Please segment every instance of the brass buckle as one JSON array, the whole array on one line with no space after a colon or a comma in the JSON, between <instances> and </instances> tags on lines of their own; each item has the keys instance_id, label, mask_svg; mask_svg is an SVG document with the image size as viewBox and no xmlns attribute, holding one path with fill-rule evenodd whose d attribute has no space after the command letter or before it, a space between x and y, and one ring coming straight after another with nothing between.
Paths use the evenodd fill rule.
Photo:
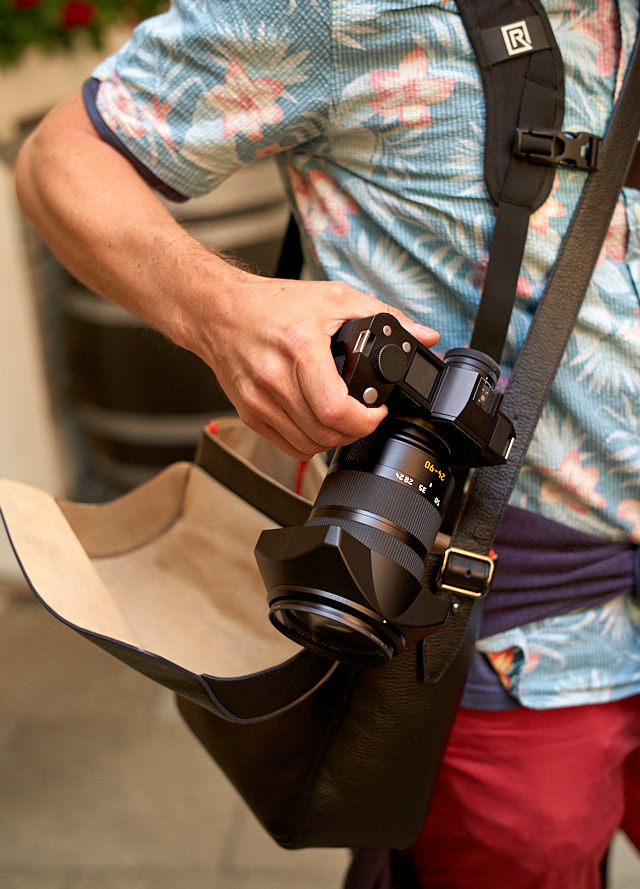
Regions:
<instances>
[{"instance_id":1,"label":"brass buckle","mask_svg":"<svg viewBox=\"0 0 640 889\"><path fill-rule=\"evenodd\" d=\"M444 554L437 579L437 583L440 589L473 598L482 598L488 591L492 580L495 567L494 559L490 556L484 556L454 547L449 547ZM481 586L473 582L473 572L469 566L469 562L482 563L484 567L484 574ZM461 585L462 581L468 579L472 582L467 586ZM449 580L444 580L448 571L452 576ZM459 564L454 563L458 560Z\"/></svg>"}]
</instances>

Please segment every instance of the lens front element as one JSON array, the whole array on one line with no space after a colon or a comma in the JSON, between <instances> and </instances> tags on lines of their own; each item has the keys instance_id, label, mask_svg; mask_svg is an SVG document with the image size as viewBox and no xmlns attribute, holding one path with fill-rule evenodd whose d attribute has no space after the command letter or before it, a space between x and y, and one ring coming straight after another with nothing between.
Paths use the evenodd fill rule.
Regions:
<instances>
[{"instance_id":1,"label":"lens front element","mask_svg":"<svg viewBox=\"0 0 640 889\"><path fill-rule=\"evenodd\" d=\"M287 598L274 601L270 611L270 619L281 632L308 648L322 654L330 655L339 660L356 664L366 663L371 664L387 662L404 648L404 640L397 633L388 636L374 623L370 624L348 611L331 607L321 602L314 603Z\"/></svg>"}]
</instances>

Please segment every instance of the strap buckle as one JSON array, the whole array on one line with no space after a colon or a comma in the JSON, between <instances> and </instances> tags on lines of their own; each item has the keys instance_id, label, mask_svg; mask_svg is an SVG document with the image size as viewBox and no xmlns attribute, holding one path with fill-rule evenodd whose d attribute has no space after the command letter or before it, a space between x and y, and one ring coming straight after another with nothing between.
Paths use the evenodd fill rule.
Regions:
<instances>
[{"instance_id":1,"label":"strap buckle","mask_svg":"<svg viewBox=\"0 0 640 889\"><path fill-rule=\"evenodd\" d=\"M440 589L474 598L481 598L487 594L492 580L495 567L494 557L484 556L450 546L444 553L443 560L437 578L437 584Z\"/></svg>"},{"instance_id":2,"label":"strap buckle","mask_svg":"<svg viewBox=\"0 0 640 889\"><path fill-rule=\"evenodd\" d=\"M592 172L598 168L598 157L601 140L597 135L581 132L573 133L556 130L517 128L515 132L514 157L534 163L549 166L562 166Z\"/></svg>"}]
</instances>

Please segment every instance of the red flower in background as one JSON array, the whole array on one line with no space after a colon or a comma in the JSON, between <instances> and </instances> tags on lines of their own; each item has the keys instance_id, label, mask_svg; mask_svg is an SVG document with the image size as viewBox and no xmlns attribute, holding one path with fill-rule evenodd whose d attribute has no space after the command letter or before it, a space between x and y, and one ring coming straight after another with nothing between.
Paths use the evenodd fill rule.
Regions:
<instances>
[{"instance_id":1,"label":"red flower in background","mask_svg":"<svg viewBox=\"0 0 640 889\"><path fill-rule=\"evenodd\" d=\"M67 28L84 27L89 25L96 19L97 9L93 4L82 0L69 0L62 8L60 12L60 23L62 27Z\"/></svg>"},{"instance_id":2,"label":"red flower in background","mask_svg":"<svg viewBox=\"0 0 640 889\"><path fill-rule=\"evenodd\" d=\"M0 0L0 73L6 67L18 62L27 50L70 53L78 49L78 40L90 38L91 44L99 48L112 27L120 25L128 27L144 18L166 11L168 0Z\"/></svg>"}]
</instances>

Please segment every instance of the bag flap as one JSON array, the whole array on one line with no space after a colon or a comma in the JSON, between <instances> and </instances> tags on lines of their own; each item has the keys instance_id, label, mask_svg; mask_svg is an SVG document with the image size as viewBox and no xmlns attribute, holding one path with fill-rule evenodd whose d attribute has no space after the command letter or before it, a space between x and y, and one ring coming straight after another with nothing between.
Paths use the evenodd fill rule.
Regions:
<instances>
[{"instance_id":1,"label":"bag flap","mask_svg":"<svg viewBox=\"0 0 640 889\"><path fill-rule=\"evenodd\" d=\"M268 621L264 589L252 552L260 531L271 523L196 466L176 463L136 490L107 504L91 505L57 501L44 492L12 481L0 481L0 506L15 551L32 588L55 615L75 627L131 644L163 657L194 673L225 677L249 675L269 668L294 656L301 649L276 631Z\"/></svg>"}]
</instances>

